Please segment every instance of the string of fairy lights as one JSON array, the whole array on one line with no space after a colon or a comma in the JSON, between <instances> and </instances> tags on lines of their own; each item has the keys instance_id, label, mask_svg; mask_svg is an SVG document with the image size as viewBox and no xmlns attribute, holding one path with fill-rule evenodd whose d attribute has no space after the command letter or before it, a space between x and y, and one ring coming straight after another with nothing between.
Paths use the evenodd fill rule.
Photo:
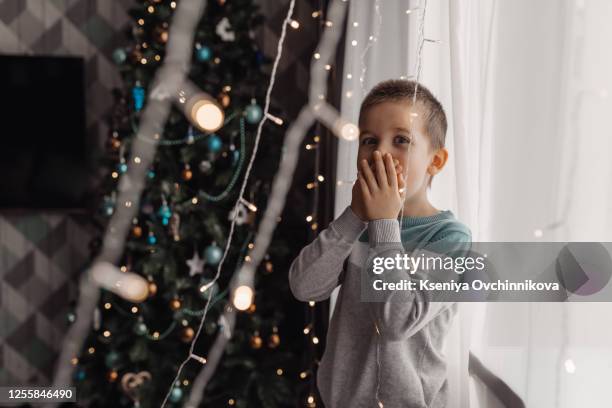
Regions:
<instances>
[{"instance_id":1,"label":"string of fairy lights","mask_svg":"<svg viewBox=\"0 0 612 408\"><path fill-rule=\"evenodd\" d=\"M308 380L308 392L305 401L306 406L311 407L315 407L317 402L316 395L316 372L319 362L319 357L317 347L319 343L319 339L316 332L316 320L317 314L315 301L309 301L305 311L306 323L303 331L308 349L309 368L300 371L299 378L302 380ZM311 142L307 143L304 147L306 151L313 151L315 156L314 161L315 164L313 180L306 184L306 189L312 191L312 209L310 214L306 216L305 221L310 225L311 237L317 234L319 226L319 218L318 213L320 190L321 183L325 181L324 176L320 174L321 152L320 145L322 129L320 123L317 122L314 135ZM332 25L327 22L322 1L319 0L318 9L312 13L312 18L319 22L317 25L319 37L324 29L328 29ZM332 65L328 64L324 66L327 71L331 71Z\"/></svg>"},{"instance_id":2,"label":"string of fairy lights","mask_svg":"<svg viewBox=\"0 0 612 408\"><path fill-rule=\"evenodd\" d=\"M382 23L382 17L380 9L380 0L375 0L374 6L375 12L375 25L374 32L368 37L368 41L366 45L361 54L360 60L361 66L359 81L362 92L366 92L365 91L364 83L368 64L365 63L365 59L370 49L373 45L378 39L379 34ZM352 46L356 46L357 44L356 40L352 40L351 43ZM359 23L355 21L352 24L353 27L357 27Z\"/></svg>"},{"instance_id":3,"label":"string of fairy lights","mask_svg":"<svg viewBox=\"0 0 612 408\"><path fill-rule=\"evenodd\" d=\"M270 114L269 110L271 99L271 94L275 84L276 74L282 54L287 26L293 23L292 17L295 4L295 0L291 0L286 17L283 21L281 32L266 94L262 117L257 128L252 155L247 167L234 209L229 233L224 252L218 265L216 273L210 282L199 289L203 292L210 291L198 328L190 346L189 356L182 362L161 406L164 407L182 370L189 360L193 358L203 363L204 367L197 376L193 383L186 405L190 407L197 407L203 397L206 386L213 374L225 348L226 344L232 336L233 328L236 318L234 309L226 306L219 319L224 322L210 351L207 359L194 353L195 344L202 330L210 305L216 282L219 279L224 262L231 245L238 212L238 207L242 202L244 193L257 152L264 124L269 119L278 125L282 124L282 120ZM254 293L254 278L251 285L243 289L237 296L234 292L234 308L244 311L250 308L253 303ZM246 256L245 263L249 263L250 255ZM257 245L256 241L253 246Z\"/></svg>"}]
</instances>

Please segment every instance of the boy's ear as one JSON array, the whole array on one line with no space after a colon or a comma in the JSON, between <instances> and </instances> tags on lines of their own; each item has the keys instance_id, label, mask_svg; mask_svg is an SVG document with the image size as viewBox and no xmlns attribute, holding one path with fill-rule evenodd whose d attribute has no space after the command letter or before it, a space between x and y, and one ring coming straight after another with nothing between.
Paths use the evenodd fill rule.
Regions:
<instances>
[{"instance_id":1,"label":"boy's ear","mask_svg":"<svg viewBox=\"0 0 612 408\"><path fill-rule=\"evenodd\" d=\"M431 160L431 162L428 168L429 175L435 175L441 171L445 165L448 159L448 152L446 148L442 147L435 152Z\"/></svg>"}]
</instances>

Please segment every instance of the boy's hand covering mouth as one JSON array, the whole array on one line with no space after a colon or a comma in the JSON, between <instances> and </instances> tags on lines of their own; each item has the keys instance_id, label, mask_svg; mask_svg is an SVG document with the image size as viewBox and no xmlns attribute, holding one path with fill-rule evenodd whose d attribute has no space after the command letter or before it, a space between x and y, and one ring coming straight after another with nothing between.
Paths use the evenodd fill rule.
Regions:
<instances>
[{"instance_id":1,"label":"boy's hand covering mouth","mask_svg":"<svg viewBox=\"0 0 612 408\"><path fill-rule=\"evenodd\" d=\"M352 195L352 200L350 206L354 213L363 221L368 221L364 206L363 197L359 180L358 180L353 184ZM403 185L403 180L402 175L403 167L397 159L393 159L393 162L397 176L398 182L398 186L401 182ZM368 164L374 173L376 167L375 162ZM400 193L405 189L401 188ZM358 174L362 171L358 170Z\"/></svg>"},{"instance_id":2,"label":"boy's hand covering mouth","mask_svg":"<svg viewBox=\"0 0 612 408\"><path fill-rule=\"evenodd\" d=\"M362 160L359 164L358 181L361 198L363 202L363 212L367 220L384 219L392 219L397 217L402 207L405 196L405 187L400 165L396 163L389 152L383 156L380 151L374 151L374 171L366 159Z\"/></svg>"},{"instance_id":3,"label":"boy's hand covering mouth","mask_svg":"<svg viewBox=\"0 0 612 408\"><path fill-rule=\"evenodd\" d=\"M400 181L400 177L401 179L403 175L402 173L403 171L403 167L399 162L399 160L395 159L393 159L393 161L396 171L398 179L398 185ZM376 166L374 161L370 162L367 163L374 174L376 171ZM400 192L404 191L401 187ZM358 170L358 174L360 171L362 170Z\"/></svg>"}]
</instances>

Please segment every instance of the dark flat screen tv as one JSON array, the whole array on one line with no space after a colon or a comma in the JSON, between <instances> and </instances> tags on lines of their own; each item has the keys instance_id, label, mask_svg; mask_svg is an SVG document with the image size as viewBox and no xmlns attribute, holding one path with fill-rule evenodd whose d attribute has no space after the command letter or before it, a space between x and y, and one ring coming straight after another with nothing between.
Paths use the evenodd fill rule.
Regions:
<instances>
[{"instance_id":1,"label":"dark flat screen tv","mask_svg":"<svg viewBox=\"0 0 612 408\"><path fill-rule=\"evenodd\" d=\"M0 154L0 209L65 209L82 208L86 201L88 178L88 145L86 137L84 61L78 57L15 56L0 55L0 96L2 100L0 128L1 141Z\"/></svg>"}]
</instances>

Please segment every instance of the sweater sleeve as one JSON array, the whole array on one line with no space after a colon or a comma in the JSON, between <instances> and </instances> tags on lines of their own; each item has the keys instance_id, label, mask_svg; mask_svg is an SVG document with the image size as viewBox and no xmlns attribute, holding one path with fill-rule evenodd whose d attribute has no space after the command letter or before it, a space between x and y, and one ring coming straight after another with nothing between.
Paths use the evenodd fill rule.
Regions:
<instances>
[{"instance_id":1,"label":"sweater sleeve","mask_svg":"<svg viewBox=\"0 0 612 408\"><path fill-rule=\"evenodd\" d=\"M414 290L389 290L381 292L383 298L378 298L376 302L369 302L369 309L379 331L384 338L391 341L396 341L408 338L420 330L441 312L454 303L436 299L436 291L420 290L418 284L418 280L427 278L427 271L419 269L413 274L403 269L384 270L384 282L400 282L404 280L411 280L417 283ZM394 257L399 254L402 258L406 252L402 243L398 221L394 219L371 220L368 225L368 234L370 238L370 246L371 256ZM432 256L441 255L465 248L472 241L469 232L456 230L445 233L441 239L418 248ZM445 279L457 279L457 274L453 271L449 271ZM365 275L370 275L368 271L364 271Z\"/></svg>"},{"instance_id":2,"label":"sweater sleeve","mask_svg":"<svg viewBox=\"0 0 612 408\"><path fill-rule=\"evenodd\" d=\"M348 205L341 215L329 224L328 228L324 229L313 242L303 248L291 264L289 272L289 282L292 293L300 301L320 301L328 298L336 287L341 283L340 279L343 269L344 262L349 255L357 239L367 227L367 223L358 218Z\"/></svg>"}]
</instances>

